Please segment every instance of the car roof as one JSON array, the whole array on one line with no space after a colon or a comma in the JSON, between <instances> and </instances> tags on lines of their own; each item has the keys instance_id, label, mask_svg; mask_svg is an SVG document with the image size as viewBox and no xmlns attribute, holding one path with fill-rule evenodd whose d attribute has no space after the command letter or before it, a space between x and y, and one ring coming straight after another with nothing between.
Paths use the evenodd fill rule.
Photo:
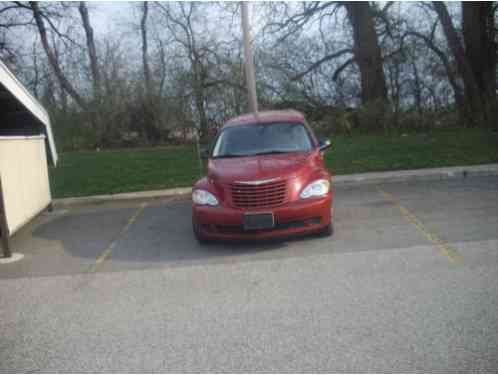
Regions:
<instances>
[{"instance_id":1,"label":"car roof","mask_svg":"<svg viewBox=\"0 0 498 375\"><path fill-rule=\"evenodd\" d=\"M289 109L287 110L277 110L265 111L253 113L247 113L231 119L223 127L238 125L259 123L289 122L304 123L305 119L303 114L295 110Z\"/></svg>"}]
</instances>

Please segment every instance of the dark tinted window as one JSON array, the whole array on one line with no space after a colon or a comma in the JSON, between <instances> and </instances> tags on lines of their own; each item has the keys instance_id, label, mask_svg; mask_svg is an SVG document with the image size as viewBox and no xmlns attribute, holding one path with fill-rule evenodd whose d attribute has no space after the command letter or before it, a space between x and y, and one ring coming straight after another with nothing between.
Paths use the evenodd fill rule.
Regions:
<instances>
[{"instance_id":1,"label":"dark tinted window","mask_svg":"<svg viewBox=\"0 0 498 375\"><path fill-rule=\"evenodd\" d=\"M262 154L281 153L305 151L310 151L313 147L308 131L303 124L293 123L274 123L270 124L262 124L240 125L229 127L222 131L216 142L213 152L213 157L234 156L244 156Z\"/></svg>"}]
</instances>

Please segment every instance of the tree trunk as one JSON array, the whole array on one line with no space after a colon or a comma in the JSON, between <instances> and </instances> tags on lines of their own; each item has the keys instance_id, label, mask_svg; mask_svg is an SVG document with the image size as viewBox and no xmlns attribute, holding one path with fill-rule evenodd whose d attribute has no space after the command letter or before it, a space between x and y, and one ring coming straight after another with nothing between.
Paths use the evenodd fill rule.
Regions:
<instances>
[{"instance_id":1,"label":"tree trunk","mask_svg":"<svg viewBox=\"0 0 498 375\"><path fill-rule=\"evenodd\" d=\"M422 116L423 112L422 105L422 89L421 82L417 66L415 61L411 60L411 64L413 71L414 78L413 83L413 93L418 115Z\"/></svg>"},{"instance_id":2,"label":"tree trunk","mask_svg":"<svg viewBox=\"0 0 498 375\"><path fill-rule=\"evenodd\" d=\"M47 34L42 15L37 2L34 1L29 3L32 10L33 14L40 36L41 41L44 49L46 53L49 63L53 70L61 86L81 108L85 109L87 108L87 104L81 95L80 96L63 73L51 48L48 42Z\"/></svg>"},{"instance_id":3,"label":"tree trunk","mask_svg":"<svg viewBox=\"0 0 498 375\"><path fill-rule=\"evenodd\" d=\"M449 47L452 53L456 63L458 71L463 80L465 88L465 102L470 111L471 116L470 120L475 123L478 121L478 117L483 113L480 91L471 66L468 60L463 47L455 29L445 3L438 1L433 1L433 5L441 23Z\"/></svg>"},{"instance_id":4,"label":"tree trunk","mask_svg":"<svg viewBox=\"0 0 498 375\"><path fill-rule=\"evenodd\" d=\"M100 73L98 65L97 55L94 38L93 29L90 22L88 10L85 2L81 1L79 5L79 11L82 21L85 33L89 59L90 61L90 68L92 76L93 90L94 97L93 99L94 103L91 107L90 113L90 121L97 137L98 143L103 144L103 134L99 129L102 123L101 120L100 110L97 105L101 103L102 96L101 93L101 84ZM102 137L99 136L99 132L102 136Z\"/></svg>"},{"instance_id":5,"label":"tree trunk","mask_svg":"<svg viewBox=\"0 0 498 375\"><path fill-rule=\"evenodd\" d=\"M148 142L157 142L161 137L161 133L160 133L157 125L158 121L152 86L151 76L149 63L148 50L147 21L149 8L148 7L148 2L146 1L142 3L142 15L140 25L142 44L142 58L144 77L144 129Z\"/></svg>"},{"instance_id":6,"label":"tree trunk","mask_svg":"<svg viewBox=\"0 0 498 375\"><path fill-rule=\"evenodd\" d=\"M32 87L33 87L33 92L36 98L40 99L39 93L40 77L37 53L36 44L33 44L32 55L33 53L33 65L34 75Z\"/></svg>"},{"instance_id":7,"label":"tree trunk","mask_svg":"<svg viewBox=\"0 0 498 375\"><path fill-rule=\"evenodd\" d=\"M164 86L166 81L167 71L167 67L166 56L164 46L160 38L158 41L159 47L159 51L161 67L160 81L159 86L158 92L158 96L161 97L163 96Z\"/></svg>"},{"instance_id":8,"label":"tree trunk","mask_svg":"<svg viewBox=\"0 0 498 375\"><path fill-rule=\"evenodd\" d=\"M495 33L495 26L493 6L493 2L462 2L462 29L465 46L465 54L475 77L476 83L485 102L492 100L496 97L496 54Z\"/></svg>"},{"instance_id":9,"label":"tree trunk","mask_svg":"<svg viewBox=\"0 0 498 375\"><path fill-rule=\"evenodd\" d=\"M100 82L100 76L97 57L96 49L94 39L93 29L90 23L88 11L85 2L81 1L79 6L79 10L83 24L85 32L88 51L89 58L93 81L94 93L95 99L99 102L101 97Z\"/></svg>"},{"instance_id":10,"label":"tree trunk","mask_svg":"<svg viewBox=\"0 0 498 375\"><path fill-rule=\"evenodd\" d=\"M385 77L383 69L383 63L371 9L368 2L359 1L359 2L344 2L353 31L354 46L353 50L355 61L359 67L361 78L361 96L363 104L373 101L387 101L387 89Z\"/></svg>"},{"instance_id":11,"label":"tree trunk","mask_svg":"<svg viewBox=\"0 0 498 375\"><path fill-rule=\"evenodd\" d=\"M208 122L204 104L204 91L201 86L194 89L195 91L194 96L195 94L195 102L197 110L199 116L199 120L200 144L207 144L208 140Z\"/></svg>"},{"instance_id":12,"label":"tree trunk","mask_svg":"<svg viewBox=\"0 0 498 375\"><path fill-rule=\"evenodd\" d=\"M151 77L149 64L148 59L148 50L147 29L148 5L147 1L143 2L141 23L140 28L141 26L142 48L142 55L144 75L145 86L146 96L150 96L152 92L151 91Z\"/></svg>"}]
</instances>

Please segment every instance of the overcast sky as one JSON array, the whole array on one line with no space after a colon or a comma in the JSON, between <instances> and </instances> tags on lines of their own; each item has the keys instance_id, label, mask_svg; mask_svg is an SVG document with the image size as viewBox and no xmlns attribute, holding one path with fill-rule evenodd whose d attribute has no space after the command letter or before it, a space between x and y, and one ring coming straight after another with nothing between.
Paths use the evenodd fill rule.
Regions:
<instances>
[{"instance_id":1,"label":"overcast sky","mask_svg":"<svg viewBox=\"0 0 498 375\"><path fill-rule=\"evenodd\" d=\"M93 1L88 3L91 14L91 19L92 25L96 33L101 34L112 32L115 28L115 27L127 22L132 22L134 12L133 7L140 2L110 1Z\"/></svg>"}]
</instances>

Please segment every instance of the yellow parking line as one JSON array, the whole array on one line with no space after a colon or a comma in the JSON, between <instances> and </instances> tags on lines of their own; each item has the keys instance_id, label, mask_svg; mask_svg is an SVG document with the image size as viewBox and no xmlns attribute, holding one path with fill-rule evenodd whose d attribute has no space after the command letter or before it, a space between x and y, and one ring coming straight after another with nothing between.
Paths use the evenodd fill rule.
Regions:
<instances>
[{"instance_id":1,"label":"yellow parking line","mask_svg":"<svg viewBox=\"0 0 498 375\"><path fill-rule=\"evenodd\" d=\"M391 194L379 188L378 187L379 192L380 192L394 205L398 208L403 216L406 220L414 225L420 233L438 249L440 253L448 258L452 263L457 264L463 262L463 258L461 254L459 254L457 250L452 247L446 242L440 238L435 234L430 232L416 216L406 208L400 204L400 202Z\"/></svg>"},{"instance_id":2,"label":"yellow parking line","mask_svg":"<svg viewBox=\"0 0 498 375\"><path fill-rule=\"evenodd\" d=\"M138 217L143 211L147 204L143 202L140 206L128 220L126 224L119 233L116 237L102 253L96 260L94 264L93 264L88 268L87 272L96 272L104 261L111 255L113 250L116 245L118 240L122 237L122 235L128 231L128 230Z\"/></svg>"}]
</instances>

